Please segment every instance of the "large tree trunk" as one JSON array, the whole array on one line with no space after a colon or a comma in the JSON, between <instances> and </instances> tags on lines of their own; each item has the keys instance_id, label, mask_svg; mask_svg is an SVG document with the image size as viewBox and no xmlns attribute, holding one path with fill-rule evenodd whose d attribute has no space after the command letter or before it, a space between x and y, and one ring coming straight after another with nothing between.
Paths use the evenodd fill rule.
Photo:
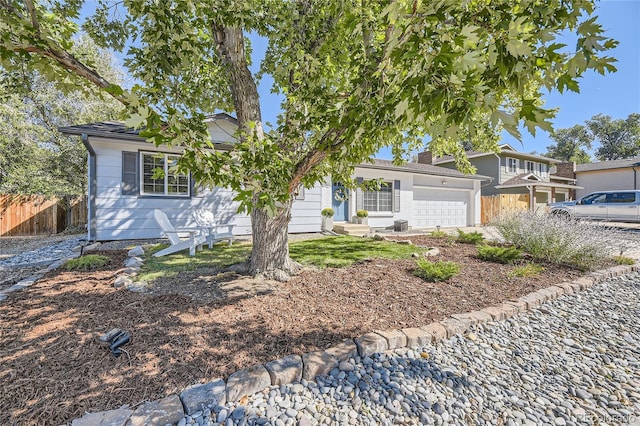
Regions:
<instances>
[{"instance_id":1,"label":"large tree trunk","mask_svg":"<svg viewBox=\"0 0 640 426\"><path fill-rule=\"evenodd\" d=\"M247 63L242 29L238 27L228 27L218 24L213 24L213 32L217 45L217 50L229 71L229 81L240 130L246 133L242 137L250 136L255 143L263 142L264 134L262 127L259 96L256 85ZM252 252L248 267L250 274L264 278L284 281L288 279L299 270L299 265L290 259L288 248L288 225L291 218L292 198L279 210L275 216L270 217L266 210L258 206L258 194L254 194L253 208L251 213L253 244Z\"/></svg>"},{"instance_id":2,"label":"large tree trunk","mask_svg":"<svg viewBox=\"0 0 640 426\"><path fill-rule=\"evenodd\" d=\"M249 267L249 272L253 275L269 279L274 279L280 281L285 281L300 270L300 265L289 257L288 238L288 227L291 217L292 199L272 218L264 209L254 208L251 212L253 244Z\"/></svg>"}]
</instances>

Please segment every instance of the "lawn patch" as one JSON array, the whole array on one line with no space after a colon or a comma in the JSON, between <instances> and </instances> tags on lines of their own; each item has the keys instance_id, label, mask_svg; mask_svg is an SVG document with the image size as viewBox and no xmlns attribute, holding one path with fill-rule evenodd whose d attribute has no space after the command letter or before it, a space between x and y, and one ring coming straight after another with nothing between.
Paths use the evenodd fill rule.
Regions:
<instances>
[{"instance_id":1,"label":"lawn patch","mask_svg":"<svg viewBox=\"0 0 640 426\"><path fill-rule=\"evenodd\" d=\"M251 250L251 245L244 243L235 242L232 246L228 246L226 241L218 244L214 245L212 249L205 248L204 250L196 252L196 256L191 257L186 250L184 251L160 257L152 257L153 254L167 247L167 245L162 244L151 247L147 252L147 258L141 271L137 278L138 281L146 281L150 282L158 278L175 276L182 272L189 272L201 269L223 268L228 266L246 261L249 257Z\"/></svg>"},{"instance_id":2,"label":"lawn patch","mask_svg":"<svg viewBox=\"0 0 640 426\"><path fill-rule=\"evenodd\" d=\"M105 256L90 254L77 258L66 261L63 267L65 270L76 271L92 271L103 267L109 263L110 258Z\"/></svg>"},{"instance_id":3,"label":"lawn patch","mask_svg":"<svg viewBox=\"0 0 640 426\"><path fill-rule=\"evenodd\" d=\"M346 236L330 237L295 242L290 244L290 254L291 258L303 264L316 266L321 268L328 267L345 267L364 260L373 258L392 259L408 258L414 253L424 251L412 245L405 245L384 241L377 241L371 238Z\"/></svg>"}]
</instances>

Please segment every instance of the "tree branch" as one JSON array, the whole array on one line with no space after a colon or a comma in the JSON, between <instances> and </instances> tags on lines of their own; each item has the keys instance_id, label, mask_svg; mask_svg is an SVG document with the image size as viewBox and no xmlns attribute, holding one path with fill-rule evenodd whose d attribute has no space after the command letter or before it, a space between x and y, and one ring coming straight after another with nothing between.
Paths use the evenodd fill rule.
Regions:
<instances>
[{"instance_id":1,"label":"tree branch","mask_svg":"<svg viewBox=\"0 0 640 426\"><path fill-rule=\"evenodd\" d=\"M216 45L216 50L224 65L228 68L230 76L230 87L240 129L247 134L254 134L260 142L264 139L264 133L262 125L259 96L256 85L247 63L243 32L240 27L228 27L212 22L212 31ZM249 129L249 122L256 124L253 129Z\"/></svg>"},{"instance_id":2,"label":"tree branch","mask_svg":"<svg viewBox=\"0 0 640 426\"><path fill-rule=\"evenodd\" d=\"M40 36L40 28L36 12L35 7L32 1L33 0L24 0L24 2L28 12L31 19L31 23L37 35Z\"/></svg>"},{"instance_id":3,"label":"tree branch","mask_svg":"<svg viewBox=\"0 0 640 426\"><path fill-rule=\"evenodd\" d=\"M15 15L16 16L20 19L24 20L25 18L16 7L15 7L3 0L0 0L0 7L1 7L6 10L11 14Z\"/></svg>"},{"instance_id":4,"label":"tree branch","mask_svg":"<svg viewBox=\"0 0 640 426\"><path fill-rule=\"evenodd\" d=\"M122 94L115 93L109 89L115 86L105 79L97 72L88 67L74 57L74 56L62 49L57 49L49 45L45 48L34 46L16 46L11 50L37 54L54 60L59 65L65 69L83 78L97 87L106 91L115 99L127 107L130 103L128 98Z\"/></svg>"},{"instance_id":5,"label":"tree branch","mask_svg":"<svg viewBox=\"0 0 640 426\"><path fill-rule=\"evenodd\" d=\"M340 138L346 130L346 125L340 126L342 127L330 129L326 132L317 144L317 147L323 146L327 141L334 141L331 145L331 151L325 151L318 148L313 149L297 164L289 184L288 189L290 194L296 190L300 184L303 177L310 172L324 160L328 154L343 145L345 141L340 139Z\"/></svg>"}]
</instances>

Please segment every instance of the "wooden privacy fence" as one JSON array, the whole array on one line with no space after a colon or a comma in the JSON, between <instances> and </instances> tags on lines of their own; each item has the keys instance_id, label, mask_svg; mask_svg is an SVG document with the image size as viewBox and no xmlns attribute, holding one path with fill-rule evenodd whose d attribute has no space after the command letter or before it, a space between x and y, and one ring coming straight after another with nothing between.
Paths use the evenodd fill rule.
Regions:
<instances>
[{"instance_id":1,"label":"wooden privacy fence","mask_svg":"<svg viewBox=\"0 0 640 426\"><path fill-rule=\"evenodd\" d=\"M525 210L529 209L530 198L529 194L499 194L501 195L489 196L481 196L481 222L483 225L488 223L501 214L505 212L516 210Z\"/></svg>"},{"instance_id":2,"label":"wooden privacy fence","mask_svg":"<svg viewBox=\"0 0 640 426\"><path fill-rule=\"evenodd\" d=\"M39 196L0 195L0 236L29 236L55 234L62 231L68 227L75 227L84 226L87 221L87 210L86 197L81 197L71 202L70 213L63 202L57 199L49 199Z\"/></svg>"}]
</instances>

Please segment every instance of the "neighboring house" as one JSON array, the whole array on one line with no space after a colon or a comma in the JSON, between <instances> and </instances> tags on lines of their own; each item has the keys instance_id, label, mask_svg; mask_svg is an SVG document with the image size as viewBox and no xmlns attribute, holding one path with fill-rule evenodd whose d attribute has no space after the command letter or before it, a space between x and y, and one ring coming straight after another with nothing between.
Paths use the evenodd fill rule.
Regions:
<instances>
[{"instance_id":1,"label":"neighboring house","mask_svg":"<svg viewBox=\"0 0 640 426\"><path fill-rule=\"evenodd\" d=\"M472 165L476 167L478 174L491 177L492 181L482 187L482 196L492 196L504 194L519 194L526 199L531 210L543 207L550 202L571 200L573 195L572 191L577 188L574 179L552 176L549 169L560 161L547 157L519 152L507 144L502 144L499 153L467 151L467 156ZM455 169L456 165L453 156L447 156L435 158L428 152L424 152L418 155L418 162L433 164L438 166Z\"/></svg>"},{"instance_id":2,"label":"neighboring house","mask_svg":"<svg viewBox=\"0 0 640 426\"><path fill-rule=\"evenodd\" d=\"M153 217L153 209L162 209L177 227L194 226L191 212L195 209L208 209L214 211L218 223L235 225L234 232L237 236L251 234L251 224L249 215L237 213L238 202L233 201L234 194L231 190L219 187L212 189L199 188L188 175L166 173L163 179L153 179L153 170L157 168L167 169L181 154L180 148L157 147L141 138L136 131L115 122L105 122L59 128L62 133L80 136L89 153L89 171L88 236L90 240L146 239L160 237L161 231ZM472 226L480 223L480 184L490 178L476 175L465 175L455 170L422 164L393 165L392 161L374 160L373 164L363 164L356 167L355 174L358 180L383 179L386 184L377 191L355 191L350 195L339 183L329 180L312 188L302 188L293 205L289 233L321 232L321 209L332 206L336 212L334 222L349 221L359 208L369 211L369 226L376 228L393 228L395 220L405 219L412 228L444 226ZM234 136L237 126L235 118L223 113L209 117L206 121L215 149L229 149L235 141Z\"/></svg>"},{"instance_id":3,"label":"neighboring house","mask_svg":"<svg viewBox=\"0 0 640 426\"><path fill-rule=\"evenodd\" d=\"M579 186L576 192L577 199L590 193L598 191L631 190L636 190L640 189L640 157L638 158L624 159L581 164L569 163L558 164L553 173L559 176L575 179Z\"/></svg>"}]
</instances>

